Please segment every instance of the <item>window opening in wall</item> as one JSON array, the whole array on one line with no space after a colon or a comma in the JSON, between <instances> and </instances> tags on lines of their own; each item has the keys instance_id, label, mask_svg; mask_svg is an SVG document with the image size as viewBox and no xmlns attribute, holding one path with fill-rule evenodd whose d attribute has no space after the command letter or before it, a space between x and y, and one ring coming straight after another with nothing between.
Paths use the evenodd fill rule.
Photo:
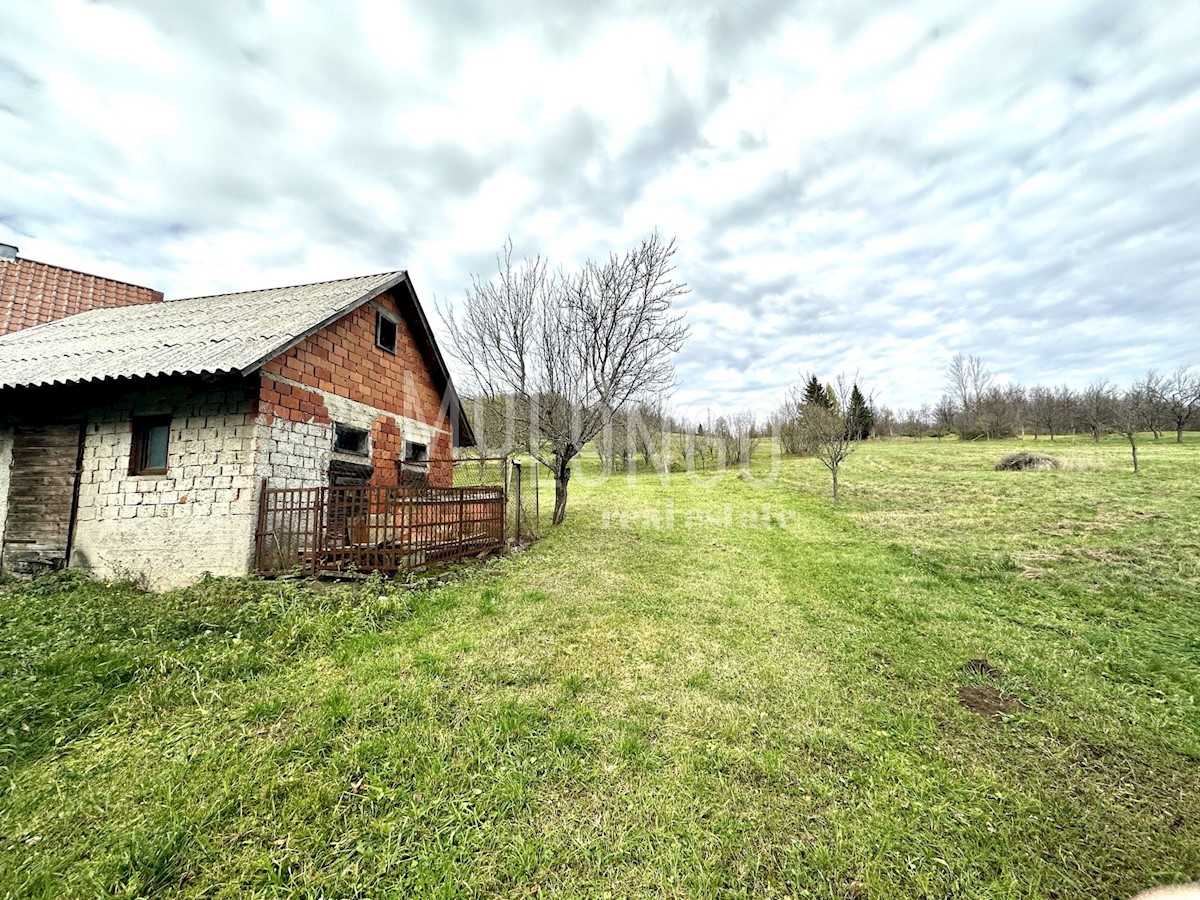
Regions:
<instances>
[{"instance_id":1,"label":"window opening in wall","mask_svg":"<svg viewBox=\"0 0 1200 900\"><path fill-rule=\"evenodd\" d=\"M427 464L428 460L428 449L426 444L408 441L404 441L403 461L406 463Z\"/></svg>"},{"instance_id":2,"label":"window opening in wall","mask_svg":"<svg viewBox=\"0 0 1200 900\"><path fill-rule=\"evenodd\" d=\"M133 418L129 475L164 475L167 471L169 439L171 419L170 415L137 417Z\"/></svg>"},{"instance_id":3,"label":"window opening in wall","mask_svg":"<svg viewBox=\"0 0 1200 900\"><path fill-rule=\"evenodd\" d=\"M366 430L335 423L334 451L367 457L369 454L369 434Z\"/></svg>"},{"instance_id":4,"label":"window opening in wall","mask_svg":"<svg viewBox=\"0 0 1200 900\"><path fill-rule=\"evenodd\" d=\"M393 354L396 352L397 338L397 323L381 312L376 310L376 340L377 346Z\"/></svg>"},{"instance_id":5,"label":"window opening in wall","mask_svg":"<svg viewBox=\"0 0 1200 900\"><path fill-rule=\"evenodd\" d=\"M423 489L428 487L428 450L426 444L406 440L403 444L402 456L398 465L399 473L399 482L402 486Z\"/></svg>"}]
</instances>

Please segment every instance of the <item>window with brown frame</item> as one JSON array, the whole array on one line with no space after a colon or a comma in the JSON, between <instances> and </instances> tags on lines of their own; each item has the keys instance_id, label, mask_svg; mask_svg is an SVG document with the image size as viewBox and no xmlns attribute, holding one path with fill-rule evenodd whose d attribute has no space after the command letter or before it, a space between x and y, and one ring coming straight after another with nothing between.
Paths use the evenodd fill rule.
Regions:
<instances>
[{"instance_id":1,"label":"window with brown frame","mask_svg":"<svg viewBox=\"0 0 1200 900\"><path fill-rule=\"evenodd\" d=\"M129 475L166 475L168 466L168 451L171 419L170 415L136 417L133 419L131 451L129 469Z\"/></svg>"}]
</instances>

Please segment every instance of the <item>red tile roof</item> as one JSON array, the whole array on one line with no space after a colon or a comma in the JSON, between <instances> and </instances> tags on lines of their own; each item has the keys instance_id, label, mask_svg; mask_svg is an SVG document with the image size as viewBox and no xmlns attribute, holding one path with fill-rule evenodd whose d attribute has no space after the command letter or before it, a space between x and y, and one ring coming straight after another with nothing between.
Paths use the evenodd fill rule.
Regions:
<instances>
[{"instance_id":1,"label":"red tile roof","mask_svg":"<svg viewBox=\"0 0 1200 900\"><path fill-rule=\"evenodd\" d=\"M120 307L163 301L163 292L21 258L6 260L0 258L0 335L94 309Z\"/></svg>"}]
</instances>

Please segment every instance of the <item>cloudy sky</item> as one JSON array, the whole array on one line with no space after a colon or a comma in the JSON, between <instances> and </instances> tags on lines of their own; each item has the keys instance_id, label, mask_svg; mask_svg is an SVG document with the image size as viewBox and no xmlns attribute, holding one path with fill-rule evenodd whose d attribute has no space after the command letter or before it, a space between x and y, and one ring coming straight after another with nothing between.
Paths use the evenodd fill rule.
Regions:
<instances>
[{"instance_id":1,"label":"cloudy sky","mask_svg":"<svg viewBox=\"0 0 1200 900\"><path fill-rule=\"evenodd\" d=\"M462 296L472 273L493 271L495 250L511 234L518 252L546 254L567 266L632 244L655 228L679 239L678 273L692 288L685 305L694 331L678 365L680 407L770 409L801 372L860 372L882 401L901 408L937 398L948 359L956 352L979 354L1002 379L1083 384L1100 374L1125 382L1147 369L1200 360L1200 3L1186 2L851 2L509 3L468 0L362 5L275 0L93 3L49 1L6 5L0 46L0 241L17 244L23 256L152 285L176 296L303 282L406 267L427 304Z\"/></svg>"}]
</instances>

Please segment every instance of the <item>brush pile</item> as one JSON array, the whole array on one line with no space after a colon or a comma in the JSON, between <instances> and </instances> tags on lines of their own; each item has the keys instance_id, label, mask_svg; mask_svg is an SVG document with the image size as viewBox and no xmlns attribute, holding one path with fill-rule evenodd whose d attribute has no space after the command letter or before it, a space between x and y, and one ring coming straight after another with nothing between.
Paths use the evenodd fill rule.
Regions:
<instances>
[{"instance_id":1,"label":"brush pile","mask_svg":"<svg viewBox=\"0 0 1200 900\"><path fill-rule=\"evenodd\" d=\"M1062 465L1058 459L1044 454L1022 451L1007 455L996 464L995 469L999 471L1013 471L1059 469Z\"/></svg>"}]
</instances>

